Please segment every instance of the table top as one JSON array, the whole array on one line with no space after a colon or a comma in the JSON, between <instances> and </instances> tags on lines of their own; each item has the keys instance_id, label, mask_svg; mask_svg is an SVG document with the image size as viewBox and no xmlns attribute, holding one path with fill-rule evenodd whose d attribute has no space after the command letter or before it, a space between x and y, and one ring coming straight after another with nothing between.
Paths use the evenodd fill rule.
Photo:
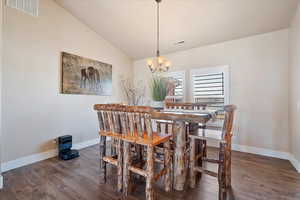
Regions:
<instances>
[{"instance_id":1,"label":"table top","mask_svg":"<svg viewBox=\"0 0 300 200\"><path fill-rule=\"evenodd\" d=\"M157 119L166 120L179 121L183 121L191 123L205 123L211 119L213 117L214 111L196 110L159 110L159 111L152 113L152 118Z\"/></svg>"}]
</instances>

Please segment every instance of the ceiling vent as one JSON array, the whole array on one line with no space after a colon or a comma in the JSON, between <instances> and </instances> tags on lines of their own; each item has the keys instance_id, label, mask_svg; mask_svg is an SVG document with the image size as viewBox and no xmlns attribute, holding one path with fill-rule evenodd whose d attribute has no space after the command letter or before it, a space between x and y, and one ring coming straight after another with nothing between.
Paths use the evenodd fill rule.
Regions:
<instances>
[{"instance_id":1,"label":"ceiling vent","mask_svg":"<svg viewBox=\"0 0 300 200\"><path fill-rule=\"evenodd\" d=\"M177 41L179 42L174 43L174 45L182 45L186 42L183 40L181 41Z\"/></svg>"},{"instance_id":2,"label":"ceiling vent","mask_svg":"<svg viewBox=\"0 0 300 200\"><path fill-rule=\"evenodd\" d=\"M6 0L6 5L9 7L17 9L26 13L33 16L38 16L39 4L39 0Z\"/></svg>"}]
</instances>

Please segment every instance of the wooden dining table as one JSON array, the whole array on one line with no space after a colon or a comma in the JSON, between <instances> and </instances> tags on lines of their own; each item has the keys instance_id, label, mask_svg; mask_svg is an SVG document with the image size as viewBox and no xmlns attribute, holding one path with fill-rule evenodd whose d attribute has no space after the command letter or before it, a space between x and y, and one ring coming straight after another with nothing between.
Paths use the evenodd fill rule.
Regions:
<instances>
[{"instance_id":1,"label":"wooden dining table","mask_svg":"<svg viewBox=\"0 0 300 200\"><path fill-rule=\"evenodd\" d=\"M173 122L173 131L175 147L174 152L174 159L173 163L174 167L174 177L173 186L175 190L180 191L184 190L185 184L187 180L188 164L187 158L188 154L187 143L188 138L187 133L187 126L190 134L197 133L199 128L199 124L204 125L211 119L213 118L213 113L201 110L188 111L178 110L171 111L169 110L157 110L157 112L152 113L152 119L171 121Z\"/></svg>"}]
</instances>

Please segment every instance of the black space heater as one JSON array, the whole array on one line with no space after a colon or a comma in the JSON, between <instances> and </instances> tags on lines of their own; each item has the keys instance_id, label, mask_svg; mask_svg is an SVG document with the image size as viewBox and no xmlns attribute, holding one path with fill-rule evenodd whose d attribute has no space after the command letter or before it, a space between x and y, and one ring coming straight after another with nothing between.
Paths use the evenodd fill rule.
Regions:
<instances>
[{"instance_id":1,"label":"black space heater","mask_svg":"<svg viewBox=\"0 0 300 200\"><path fill-rule=\"evenodd\" d=\"M72 136L70 135L66 135L58 138L58 142L59 158L63 160L69 160L74 158L79 157L79 153L78 150L72 150Z\"/></svg>"}]
</instances>

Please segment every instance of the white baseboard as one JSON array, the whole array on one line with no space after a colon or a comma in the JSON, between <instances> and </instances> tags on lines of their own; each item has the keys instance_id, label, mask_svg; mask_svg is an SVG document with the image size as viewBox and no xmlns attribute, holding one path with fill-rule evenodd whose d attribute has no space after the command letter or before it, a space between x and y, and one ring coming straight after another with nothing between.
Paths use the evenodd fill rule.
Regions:
<instances>
[{"instance_id":1,"label":"white baseboard","mask_svg":"<svg viewBox=\"0 0 300 200\"><path fill-rule=\"evenodd\" d=\"M31 155L29 156L22 157L15 160L10 161L3 163L2 162L1 169L2 167L2 172L5 172L14 169L31 164L54 157L57 155L57 150L52 150L48 151Z\"/></svg>"},{"instance_id":2,"label":"white baseboard","mask_svg":"<svg viewBox=\"0 0 300 200\"><path fill-rule=\"evenodd\" d=\"M3 177L4 176L0 175L0 189L4 188L3 187Z\"/></svg>"},{"instance_id":3,"label":"white baseboard","mask_svg":"<svg viewBox=\"0 0 300 200\"><path fill-rule=\"evenodd\" d=\"M81 149L86 148L97 144L101 141L100 140L99 138L91 140L90 140L83 142L75 144L73 146L74 149Z\"/></svg>"},{"instance_id":4,"label":"white baseboard","mask_svg":"<svg viewBox=\"0 0 300 200\"><path fill-rule=\"evenodd\" d=\"M256 154L269 157L273 157L283 159L289 160L290 156L290 153L286 152L277 151L263 148L259 148L250 146L241 145L233 144L232 147L233 150L242 152Z\"/></svg>"},{"instance_id":5,"label":"white baseboard","mask_svg":"<svg viewBox=\"0 0 300 200\"><path fill-rule=\"evenodd\" d=\"M299 174L300 172L300 163L291 153L278 151L262 148L260 148L248 146L233 144L232 147L233 150L242 152L255 154L264 156L277 158L282 159L284 159L290 161L293 166L297 171Z\"/></svg>"},{"instance_id":6,"label":"white baseboard","mask_svg":"<svg viewBox=\"0 0 300 200\"><path fill-rule=\"evenodd\" d=\"M14 169L31 164L44 160L57 156L58 152L57 150L51 150L44 152L35 154L28 156L23 157L18 159L6 162L1 165L2 171L3 172L5 172ZM91 140L75 144L73 146L74 149L82 149L99 143L99 139L95 139Z\"/></svg>"},{"instance_id":7,"label":"white baseboard","mask_svg":"<svg viewBox=\"0 0 300 200\"><path fill-rule=\"evenodd\" d=\"M300 172L300 162L296 159L294 155L290 154L290 156L289 160L294 167L297 171L299 174Z\"/></svg>"}]
</instances>

